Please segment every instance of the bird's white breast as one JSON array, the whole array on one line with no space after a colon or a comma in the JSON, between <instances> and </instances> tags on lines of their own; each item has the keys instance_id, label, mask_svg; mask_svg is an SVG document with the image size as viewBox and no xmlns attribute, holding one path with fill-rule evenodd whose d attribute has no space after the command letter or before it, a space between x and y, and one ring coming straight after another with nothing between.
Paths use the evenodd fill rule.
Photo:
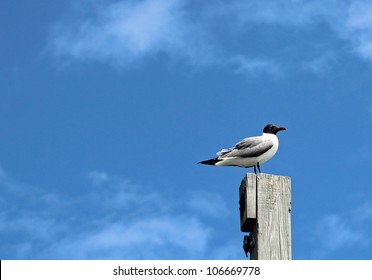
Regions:
<instances>
[{"instance_id":1,"label":"bird's white breast","mask_svg":"<svg viewBox=\"0 0 372 280\"><path fill-rule=\"evenodd\" d=\"M277 151L279 146L279 142L277 136L273 134L270 134L264 133L263 136L265 140L267 140L272 141L273 145L269 150L262 155L257 158L257 160L260 164L267 161L275 155Z\"/></svg>"}]
</instances>

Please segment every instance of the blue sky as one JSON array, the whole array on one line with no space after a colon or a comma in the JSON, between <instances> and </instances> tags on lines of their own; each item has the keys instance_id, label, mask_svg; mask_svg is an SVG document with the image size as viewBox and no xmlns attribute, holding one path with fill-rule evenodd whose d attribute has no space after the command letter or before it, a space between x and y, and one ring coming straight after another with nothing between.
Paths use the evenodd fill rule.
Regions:
<instances>
[{"instance_id":1,"label":"blue sky","mask_svg":"<svg viewBox=\"0 0 372 280\"><path fill-rule=\"evenodd\" d=\"M10 1L2 0L0 6L0 259L243 259L242 240L244 234L239 230L238 187L247 169L201 166L195 162L213 157L220 149L230 147L246 136L260 135L267 122L287 127L287 131L279 133L280 149L274 158L262 165L262 172L292 177L292 242L294 259L372 259L372 171L372 3L363 0L269 1L113 0Z\"/></svg>"}]
</instances>

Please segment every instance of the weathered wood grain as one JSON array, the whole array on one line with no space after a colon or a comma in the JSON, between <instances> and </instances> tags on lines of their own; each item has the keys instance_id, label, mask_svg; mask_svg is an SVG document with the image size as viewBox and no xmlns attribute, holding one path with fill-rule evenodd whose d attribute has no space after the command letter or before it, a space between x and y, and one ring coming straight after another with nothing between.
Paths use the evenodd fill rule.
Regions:
<instances>
[{"instance_id":1,"label":"weathered wood grain","mask_svg":"<svg viewBox=\"0 0 372 280\"><path fill-rule=\"evenodd\" d=\"M267 174L247 174L243 180L244 184L241 185L239 192L244 194L244 187L246 192L245 203L245 210L241 211L241 226L254 216L251 212L254 207L256 212L253 224L253 229L249 227L253 233L254 244L250 256L251 259L262 260L287 260L291 259L291 219L290 215L291 207L291 186L290 177L282 176L278 176ZM256 191L251 190L253 187ZM252 223L251 219L248 223ZM245 211L248 214L245 216Z\"/></svg>"}]
</instances>

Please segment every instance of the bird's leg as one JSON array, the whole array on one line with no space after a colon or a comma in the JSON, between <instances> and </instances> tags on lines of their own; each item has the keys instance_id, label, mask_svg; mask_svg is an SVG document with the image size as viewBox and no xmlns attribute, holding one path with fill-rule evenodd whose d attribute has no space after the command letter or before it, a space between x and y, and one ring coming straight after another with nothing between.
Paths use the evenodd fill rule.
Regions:
<instances>
[{"instance_id":1,"label":"bird's leg","mask_svg":"<svg viewBox=\"0 0 372 280\"><path fill-rule=\"evenodd\" d=\"M263 173L261 171L259 162L257 162L257 166L259 173Z\"/></svg>"},{"instance_id":2,"label":"bird's leg","mask_svg":"<svg viewBox=\"0 0 372 280\"><path fill-rule=\"evenodd\" d=\"M257 176L257 172L256 165L254 165L254 172L258 181L260 178L260 176L259 176L261 173L260 169L259 164L257 166L259 170L259 174Z\"/></svg>"},{"instance_id":3,"label":"bird's leg","mask_svg":"<svg viewBox=\"0 0 372 280\"><path fill-rule=\"evenodd\" d=\"M257 162L257 166L259 173L258 175L256 174L257 181L260 180L261 171L260 168L259 162ZM256 166L255 167L256 169Z\"/></svg>"},{"instance_id":4,"label":"bird's leg","mask_svg":"<svg viewBox=\"0 0 372 280\"><path fill-rule=\"evenodd\" d=\"M255 172L254 172L256 175L257 183L260 179L261 171L260 164L261 163L257 162L258 174L256 172L256 165L254 166L254 170Z\"/></svg>"}]
</instances>

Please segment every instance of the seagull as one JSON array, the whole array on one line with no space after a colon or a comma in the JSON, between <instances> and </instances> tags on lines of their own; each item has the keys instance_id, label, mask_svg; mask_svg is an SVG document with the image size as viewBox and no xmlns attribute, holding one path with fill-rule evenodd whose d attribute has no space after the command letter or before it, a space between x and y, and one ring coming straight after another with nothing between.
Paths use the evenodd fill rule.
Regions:
<instances>
[{"instance_id":1,"label":"seagull","mask_svg":"<svg viewBox=\"0 0 372 280\"><path fill-rule=\"evenodd\" d=\"M277 151L279 146L279 141L276 135L278 131L286 130L286 127L279 127L272 124L267 124L263 130L263 134L260 136L249 137L244 139L239 142L232 148L224 149L217 153L218 157L200 162L198 163L203 164L221 166L237 166L245 168L254 167L254 173L257 174L256 166L258 169L259 173L261 173L260 165L273 157Z\"/></svg>"}]
</instances>

